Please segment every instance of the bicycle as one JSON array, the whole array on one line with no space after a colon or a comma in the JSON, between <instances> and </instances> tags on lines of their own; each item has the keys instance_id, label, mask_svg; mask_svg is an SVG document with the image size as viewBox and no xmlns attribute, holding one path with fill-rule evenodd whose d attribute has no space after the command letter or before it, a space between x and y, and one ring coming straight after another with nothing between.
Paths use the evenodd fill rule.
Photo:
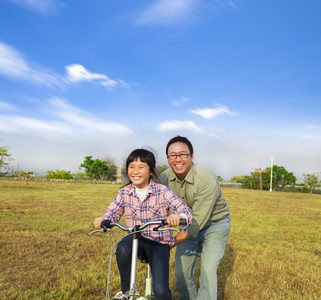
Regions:
<instances>
[{"instance_id":1,"label":"bicycle","mask_svg":"<svg viewBox=\"0 0 321 300\"><path fill-rule=\"evenodd\" d=\"M108 232L112 246L110 253L109 267L108 270L107 282L106 299L112 299L110 288L111 263L114 252L117 245L125 236L119 239L117 235L117 242L113 245L111 236L109 232L114 230L110 229L115 226L124 231L129 232L132 236L132 251L131 264L130 285L130 289L128 293L129 300L153 300L152 289L152 282L151 269L146 256L140 259L142 262L147 264L147 271L145 277L145 281L144 296L140 296L137 288L136 281L137 264L138 252L138 241L141 231L147 227L153 225L160 225L153 228L153 231L163 231L170 230L179 232L179 230L175 228L171 227L163 227L167 224L166 220L160 220L158 221L149 221L141 225L130 227L126 227L119 223L115 222L110 223L110 228L98 229L93 231L88 234L89 236L96 233L101 232ZM187 224L186 219L181 219L179 224L183 226Z\"/></svg>"}]
</instances>

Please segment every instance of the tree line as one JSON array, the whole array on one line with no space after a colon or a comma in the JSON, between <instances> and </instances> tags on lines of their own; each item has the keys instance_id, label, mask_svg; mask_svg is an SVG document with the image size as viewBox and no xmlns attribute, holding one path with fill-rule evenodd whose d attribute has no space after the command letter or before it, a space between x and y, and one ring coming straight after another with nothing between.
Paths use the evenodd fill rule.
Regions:
<instances>
[{"instance_id":1,"label":"tree line","mask_svg":"<svg viewBox=\"0 0 321 300\"><path fill-rule=\"evenodd\" d=\"M293 191L311 193L321 187L321 181L318 181L317 175L307 174L303 174L304 178L304 183L298 184L296 178L293 173L288 171L282 166L272 165L274 166L263 169L257 168L248 175L234 176L229 181L241 184L241 187L246 189L263 190L270 190ZM81 164L80 163L79 169L84 169L84 172L80 172L76 174L71 174L71 171L61 170L51 170L47 171L46 178L55 179L72 179L76 177L83 179L87 178L92 179L108 181L116 181L117 173L117 168L114 158L106 157L103 160L95 159L91 156L86 156ZM15 170L9 166L9 162L14 160L11 153L9 153L9 146L4 146L0 148L0 176L8 176L9 172L13 176L25 177L34 173L32 172L27 172L17 169L22 168L22 164ZM169 167L166 165L161 165L157 167L159 175L160 174ZM125 168L123 168L122 173L123 178L127 176ZM221 183L224 180L218 175L218 179ZM8 170L7 172L2 172L3 169Z\"/></svg>"},{"instance_id":2,"label":"tree line","mask_svg":"<svg viewBox=\"0 0 321 300\"><path fill-rule=\"evenodd\" d=\"M303 174L304 178L304 183L297 183L297 179L292 172L287 171L283 166L272 165L274 166L263 169L257 168L248 175L235 176L230 179L233 182L240 183L242 187L246 189L263 190L271 190L292 191L310 193L321 187L321 181L318 181L318 177L313 174Z\"/></svg>"}]
</instances>

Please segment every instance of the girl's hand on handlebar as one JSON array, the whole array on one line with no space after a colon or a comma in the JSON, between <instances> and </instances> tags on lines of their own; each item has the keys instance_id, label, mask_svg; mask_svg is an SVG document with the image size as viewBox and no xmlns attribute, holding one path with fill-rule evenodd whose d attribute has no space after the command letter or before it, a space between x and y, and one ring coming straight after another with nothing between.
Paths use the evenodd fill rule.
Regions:
<instances>
[{"instance_id":1,"label":"girl's hand on handlebar","mask_svg":"<svg viewBox=\"0 0 321 300\"><path fill-rule=\"evenodd\" d=\"M164 227L175 227L179 226L180 221L181 217L180 215L176 214L172 214L166 218L166 220L168 223L169 224Z\"/></svg>"},{"instance_id":2,"label":"girl's hand on handlebar","mask_svg":"<svg viewBox=\"0 0 321 300\"><path fill-rule=\"evenodd\" d=\"M96 218L93 224L96 229L102 229L101 226L102 221L106 220L102 217L98 217L100 218Z\"/></svg>"}]
</instances>

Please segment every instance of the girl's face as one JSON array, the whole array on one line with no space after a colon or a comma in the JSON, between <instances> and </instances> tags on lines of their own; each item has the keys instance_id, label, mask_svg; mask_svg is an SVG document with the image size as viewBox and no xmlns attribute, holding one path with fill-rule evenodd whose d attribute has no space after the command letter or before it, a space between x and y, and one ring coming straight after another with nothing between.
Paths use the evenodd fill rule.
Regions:
<instances>
[{"instance_id":1,"label":"girl's face","mask_svg":"<svg viewBox=\"0 0 321 300\"><path fill-rule=\"evenodd\" d=\"M129 163L127 172L128 172L129 179L134 183L137 188L142 189L148 186L150 177L152 174L149 167L147 163L143 162L141 162L139 157L134 161L130 163Z\"/></svg>"}]
</instances>

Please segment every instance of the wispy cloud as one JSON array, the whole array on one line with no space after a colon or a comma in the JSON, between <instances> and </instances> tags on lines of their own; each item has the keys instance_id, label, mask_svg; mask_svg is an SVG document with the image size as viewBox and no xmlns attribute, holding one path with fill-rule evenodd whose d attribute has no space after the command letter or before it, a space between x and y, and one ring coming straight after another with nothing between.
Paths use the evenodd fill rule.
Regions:
<instances>
[{"instance_id":1,"label":"wispy cloud","mask_svg":"<svg viewBox=\"0 0 321 300\"><path fill-rule=\"evenodd\" d=\"M228 114L226 115L231 115L236 114L232 112L227 108L223 106L219 106L215 108L199 108L192 110L189 111L192 113L198 115L204 118L209 119L215 118L221 115Z\"/></svg>"},{"instance_id":2,"label":"wispy cloud","mask_svg":"<svg viewBox=\"0 0 321 300\"><path fill-rule=\"evenodd\" d=\"M153 2L149 7L140 13L137 19L137 23L142 24L163 23L161 24L167 23L171 23L179 21L183 19L191 12L195 5L199 0L158 0Z\"/></svg>"},{"instance_id":3,"label":"wispy cloud","mask_svg":"<svg viewBox=\"0 0 321 300\"><path fill-rule=\"evenodd\" d=\"M176 99L171 103L175 106L180 106L189 101L189 99L185 97L182 97L178 99Z\"/></svg>"},{"instance_id":4,"label":"wispy cloud","mask_svg":"<svg viewBox=\"0 0 321 300\"><path fill-rule=\"evenodd\" d=\"M0 41L0 72L3 76L15 79L23 80L37 84L46 86L52 88L56 86L61 86L62 82L57 75L53 75L42 67L37 66L35 63L29 62L27 58L21 53L13 47L4 43Z\"/></svg>"},{"instance_id":5,"label":"wispy cloud","mask_svg":"<svg viewBox=\"0 0 321 300\"><path fill-rule=\"evenodd\" d=\"M166 121L158 125L156 129L160 132L172 131L183 130L190 130L197 133L203 133L204 131L197 125L192 121L182 121L175 120L171 121Z\"/></svg>"},{"instance_id":6,"label":"wispy cloud","mask_svg":"<svg viewBox=\"0 0 321 300\"><path fill-rule=\"evenodd\" d=\"M44 15L50 15L58 13L61 8L66 5L64 2L57 0L8 0L11 2L19 6L34 12L37 13Z\"/></svg>"},{"instance_id":7,"label":"wispy cloud","mask_svg":"<svg viewBox=\"0 0 321 300\"><path fill-rule=\"evenodd\" d=\"M83 130L88 131L101 132L113 134L121 134L130 135L134 132L128 127L118 123L102 121L97 119L91 115L75 106L72 105L65 100L60 98L54 98L47 101L51 106L51 114L72 125L83 127Z\"/></svg>"},{"instance_id":8,"label":"wispy cloud","mask_svg":"<svg viewBox=\"0 0 321 300\"><path fill-rule=\"evenodd\" d=\"M214 12L218 10L223 11L230 11L237 12L239 8L242 4L242 0L213 0L209 1L193 0L158 0L151 3L147 8L140 12L136 19L137 23L142 25L155 24L171 24L184 21L197 20L200 18L201 14L200 12Z\"/></svg>"},{"instance_id":9,"label":"wispy cloud","mask_svg":"<svg viewBox=\"0 0 321 300\"><path fill-rule=\"evenodd\" d=\"M17 109L17 107L16 106L5 102L0 100L0 111L16 111Z\"/></svg>"},{"instance_id":10,"label":"wispy cloud","mask_svg":"<svg viewBox=\"0 0 321 300\"><path fill-rule=\"evenodd\" d=\"M49 139L50 133L58 133L62 136L79 136L89 132L90 134L101 133L111 135L124 135L126 136L134 134L130 128L119 123L102 121L94 117L90 114L69 103L66 100L58 98L52 98L47 102L49 106L46 112L52 116L51 120L43 120L16 115L10 116L0 115L0 132L19 133L26 130L31 134L41 134L47 136Z\"/></svg>"},{"instance_id":11,"label":"wispy cloud","mask_svg":"<svg viewBox=\"0 0 321 300\"><path fill-rule=\"evenodd\" d=\"M309 124L305 126L308 130L312 130L321 131L321 126L314 125L310 124Z\"/></svg>"},{"instance_id":12,"label":"wispy cloud","mask_svg":"<svg viewBox=\"0 0 321 300\"><path fill-rule=\"evenodd\" d=\"M106 75L105 74L93 73L89 71L84 67L81 65L77 64L73 64L65 67L67 72L66 81L69 83L77 83L85 81L86 82L90 82L110 88L115 86L119 84L127 88L128 88L128 84L127 84L122 80L115 80L111 79Z\"/></svg>"},{"instance_id":13,"label":"wispy cloud","mask_svg":"<svg viewBox=\"0 0 321 300\"><path fill-rule=\"evenodd\" d=\"M225 9L231 9L235 11L237 11L242 2L242 0L213 0L214 3L218 6Z\"/></svg>"},{"instance_id":14,"label":"wispy cloud","mask_svg":"<svg viewBox=\"0 0 321 300\"><path fill-rule=\"evenodd\" d=\"M42 67L31 61L22 53L13 47L0 41L0 75L6 77L25 81L40 85L46 86L50 88L61 87L67 84L73 84L83 82L89 82L94 84L101 85L109 89L117 85L124 87L122 88L130 89L130 86L125 81L120 79L118 80L111 79L105 74L94 73L89 71L83 66L79 64L74 64L66 66L66 75L60 75L44 67Z\"/></svg>"},{"instance_id":15,"label":"wispy cloud","mask_svg":"<svg viewBox=\"0 0 321 300\"><path fill-rule=\"evenodd\" d=\"M309 124L304 127L307 129L307 133L301 135L302 138L308 140L320 140L321 138L321 126Z\"/></svg>"},{"instance_id":16,"label":"wispy cloud","mask_svg":"<svg viewBox=\"0 0 321 300\"><path fill-rule=\"evenodd\" d=\"M60 122L56 122L44 121L34 118L25 117L19 116L0 116L0 132L16 133L20 133L25 130L32 134L38 134L42 132L49 138L51 133L57 133L65 135L71 133L70 129L64 124Z\"/></svg>"}]
</instances>

